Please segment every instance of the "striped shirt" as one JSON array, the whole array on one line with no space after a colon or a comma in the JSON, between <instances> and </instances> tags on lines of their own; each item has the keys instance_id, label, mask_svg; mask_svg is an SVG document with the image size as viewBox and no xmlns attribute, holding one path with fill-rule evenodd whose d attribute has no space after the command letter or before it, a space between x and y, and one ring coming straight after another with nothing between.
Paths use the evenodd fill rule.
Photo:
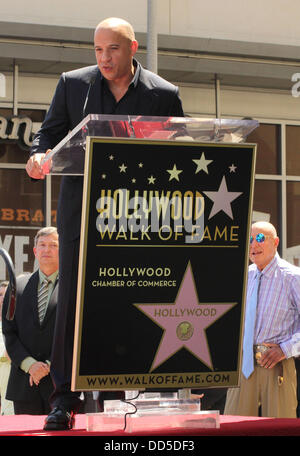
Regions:
<instances>
[{"instance_id":1,"label":"striped shirt","mask_svg":"<svg viewBox=\"0 0 300 456\"><path fill-rule=\"evenodd\" d=\"M300 268L295 266L280 258L276 252L275 258L263 269L260 284L257 307L254 340L254 344L271 343L279 344L283 352L287 358L294 356L300 356ZM254 287L256 276L259 271L256 265L252 264L249 268L248 279L247 303Z\"/></svg>"}]
</instances>

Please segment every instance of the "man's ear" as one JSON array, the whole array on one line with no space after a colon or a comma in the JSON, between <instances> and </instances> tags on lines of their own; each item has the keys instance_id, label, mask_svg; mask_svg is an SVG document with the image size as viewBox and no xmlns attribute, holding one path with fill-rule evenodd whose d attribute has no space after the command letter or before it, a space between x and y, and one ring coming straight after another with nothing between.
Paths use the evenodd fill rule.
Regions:
<instances>
[{"instance_id":1,"label":"man's ear","mask_svg":"<svg viewBox=\"0 0 300 456\"><path fill-rule=\"evenodd\" d=\"M133 57L136 53L138 49L138 42L135 40L133 40L131 44L132 55Z\"/></svg>"}]
</instances>

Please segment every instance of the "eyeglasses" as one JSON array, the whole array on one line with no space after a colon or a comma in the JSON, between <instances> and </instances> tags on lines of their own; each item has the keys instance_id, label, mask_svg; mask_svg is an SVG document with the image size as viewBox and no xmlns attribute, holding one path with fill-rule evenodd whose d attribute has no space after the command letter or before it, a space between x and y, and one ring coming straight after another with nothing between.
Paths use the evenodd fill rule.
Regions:
<instances>
[{"instance_id":1,"label":"eyeglasses","mask_svg":"<svg viewBox=\"0 0 300 456\"><path fill-rule=\"evenodd\" d=\"M266 238L271 237L271 236L264 235L263 233L258 233L255 238L255 239L258 243L262 243L265 242ZM252 244L254 239L253 236L250 236L250 244Z\"/></svg>"}]
</instances>

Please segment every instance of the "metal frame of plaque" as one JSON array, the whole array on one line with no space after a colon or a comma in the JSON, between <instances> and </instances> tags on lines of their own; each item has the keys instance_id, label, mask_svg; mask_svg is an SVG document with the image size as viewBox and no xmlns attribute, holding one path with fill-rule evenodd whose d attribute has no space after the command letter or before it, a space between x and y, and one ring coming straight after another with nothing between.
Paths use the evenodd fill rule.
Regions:
<instances>
[{"instance_id":1,"label":"metal frame of plaque","mask_svg":"<svg viewBox=\"0 0 300 456\"><path fill-rule=\"evenodd\" d=\"M248 264L249 232L251 220L255 167L256 145L244 143L246 136L259 125L253 120L123 117L90 115L60 143L44 161L44 169L53 174L84 174L84 185L72 385L72 389L81 391L114 390L170 390L188 388L230 387L239 385L242 335Z\"/></svg>"}]
</instances>

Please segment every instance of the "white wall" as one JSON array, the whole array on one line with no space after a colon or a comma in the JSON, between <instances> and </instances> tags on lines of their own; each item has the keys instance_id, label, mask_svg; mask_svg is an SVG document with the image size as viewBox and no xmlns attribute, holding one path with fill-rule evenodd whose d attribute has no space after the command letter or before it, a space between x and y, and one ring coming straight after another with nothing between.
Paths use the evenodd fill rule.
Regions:
<instances>
[{"instance_id":1,"label":"white wall","mask_svg":"<svg viewBox=\"0 0 300 456\"><path fill-rule=\"evenodd\" d=\"M157 0L159 12L158 19L158 32L164 34L224 39L300 46L300 28L299 24L300 12L300 2L296 0L223 0L206 1L202 0ZM42 0L15 0L13 1L1 1L1 21L32 23L36 24L59 25L93 28L101 19L111 16L123 17L132 23L137 32L147 32L147 0L106 0Z\"/></svg>"},{"instance_id":2,"label":"white wall","mask_svg":"<svg viewBox=\"0 0 300 456\"><path fill-rule=\"evenodd\" d=\"M198 36L211 38L257 42L292 45L300 45L300 29L299 25L300 9L300 2L296 0L218 0L211 1L197 0L171 0L171 33L179 35Z\"/></svg>"},{"instance_id":3,"label":"white wall","mask_svg":"<svg viewBox=\"0 0 300 456\"><path fill-rule=\"evenodd\" d=\"M114 16L122 17L130 22L139 31L145 31L147 28L147 0L111 0L107 1L101 0L42 0L15 0L11 2L1 1L1 21L22 22L35 24L58 25L62 25L76 27L94 28L99 21L107 17ZM168 7L168 0L159 0L162 5L162 10L165 16L165 8Z\"/></svg>"}]
</instances>

